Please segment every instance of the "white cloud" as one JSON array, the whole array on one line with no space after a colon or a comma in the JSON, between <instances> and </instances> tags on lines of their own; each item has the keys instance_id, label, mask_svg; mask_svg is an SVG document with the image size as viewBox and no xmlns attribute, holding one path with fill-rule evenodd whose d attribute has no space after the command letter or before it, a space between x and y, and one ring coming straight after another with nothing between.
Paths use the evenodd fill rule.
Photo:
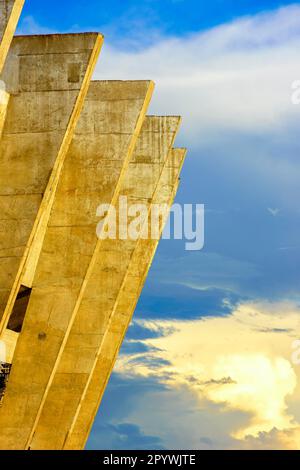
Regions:
<instances>
[{"instance_id":1,"label":"white cloud","mask_svg":"<svg viewBox=\"0 0 300 470\"><path fill-rule=\"evenodd\" d=\"M191 253L187 253L183 256L172 259L157 256L157 261L153 268L153 275L160 278L162 283L180 285L199 290L206 290L216 288L226 291L242 294L245 283L251 285L252 282L261 279L261 273L255 264L245 261L224 256L217 253L203 252ZM185 276L181 275L185 272Z\"/></svg>"},{"instance_id":2,"label":"white cloud","mask_svg":"<svg viewBox=\"0 0 300 470\"><path fill-rule=\"evenodd\" d=\"M289 122L300 116L300 108L291 104L292 82L300 77L298 58L300 46L300 6L291 6L274 12L247 18L187 37L166 39L162 38L150 47L137 51L126 51L117 49L106 43L94 77L100 79L153 79L158 85L151 110L160 113L178 113L184 116L184 130L195 142L214 138L221 132L246 132L262 135L267 132L275 133Z\"/></svg>"},{"instance_id":3,"label":"white cloud","mask_svg":"<svg viewBox=\"0 0 300 470\"><path fill-rule=\"evenodd\" d=\"M58 31L56 31L50 28L42 26L36 22L33 16L29 15L28 15L23 18L23 19L19 25L17 30L17 34L20 35L27 35L48 34L54 34Z\"/></svg>"},{"instance_id":4,"label":"white cloud","mask_svg":"<svg viewBox=\"0 0 300 470\"><path fill-rule=\"evenodd\" d=\"M166 38L157 31L153 35L146 23L144 31L139 34L139 48L129 46L136 39L131 39L129 31L123 41L127 48L121 47L122 42L119 37L116 46L111 46L118 29L105 42L95 74L94 79L153 79L156 83L156 90L150 111L162 114L180 114L184 116L183 129L190 142L196 144L210 142L218 136L235 132L255 134L261 136L270 133L278 135L278 131L284 132L300 115L300 106L292 105L291 101L293 81L300 79L298 57L300 46L300 6L293 5L276 11L239 19L231 23L219 26L204 32L183 37ZM32 16L26 16L21 23L17 33L26 34L54 33L51 29L39 25ZM152 38L149 47L149 34Z\"/></svg>"}]
</instances>

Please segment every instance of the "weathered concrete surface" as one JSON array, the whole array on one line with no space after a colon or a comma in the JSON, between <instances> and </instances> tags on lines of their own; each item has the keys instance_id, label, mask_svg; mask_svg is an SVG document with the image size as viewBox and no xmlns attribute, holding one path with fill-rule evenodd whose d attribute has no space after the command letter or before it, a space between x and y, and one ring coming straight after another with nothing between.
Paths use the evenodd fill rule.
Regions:
<instances>
[{"instance_id":1,"label":"weathered concrete surface","mask_svg":"<svg viewBox=\"0 0 300 470\"><path fill-rule=\"evenodd\" d=\"M93 370L95 360L120 290L125 277L138 240L116 240L106 239L101 242L101 247L97 254L94 266L82 297L71 332L62 354L56 373L44 404L43 409L32 440L29 445L31 449L62 449L69 431L76 416L79 403L86 388ZM119 194L127 197L128 204L145 204L146 209L150 205L178 129L180 121L180 117L147 117L144 123L133 158L129 166ZM105 194L105 198L99 197L98 204L108 202ZM93 214L87 214L92 220ZM148 218L146 212L144 221ZM55 426L56 432L52 433ZM118 339L112 338L113 342ZM109 174L111 179L111 168Z\"/></svg>"},{"instance_id":2,"label":"weathered concrete surface","mask_svg":"<svg viewBox=\"0 0 300 470\"><path fill-rule=\"evenodd\" d=\"M23 327L16 349L12 370L0 415L0 449L24 449L29 447L55 374L60 362L62 353L73 323L96 258L101 244L96 237L96 207L103 201L114 203L118 197L121 183L129 164L145 115L153 90L153 82L94 82L91 86L78 126L75 137L60 172L56 191L53 200L50 218L46 226L41 251L34 276L32 292ZM53 413L52 422L57 418ZM79 373L78 380L82 380ZM68 380L66 376L66 388Z\"/></svg>"},{"instance_id":3,"label":"weathered concrete surface","mask_svg":"<svg viewBox=\"0 0 300 470\"><path fill-rule=\"evenodd\" d=\"M140 239L137 243L116 301L111 315L102 325L103 336L101 345L94 360L93 369L86 387L81 399L73 422L64 446L64 450L76 450L84 448L93 424L96 415L126 332L131 320L159 242L159 240L146 240ZM167 164L164 169L155 192L150 208L155 204L166 204L169 208L172 204L179 184L179 176L187 151L183 149L174 149L169 154ZM168 210L164 215L160 229L160 235L168 215Z\"/></svg>"},{"instance_id":4,"label":"weathered concrete surface","mask_svg":"<svg viewBox=\"0 0 300 470\"><path fill-rule=\"evenodd\" d=\"M4 66L12 40L25 0L0 0L0 75ZM0 80L0 140L1 138L6 116L9 98L9 94L6 90L5 83Z\"/></svg>"},{"instance_id":5,"label":"weathered concrete surface","mask_svg":"<svg viewBox=\"0 0 300 470\"><path fill-rule=\"evenodd\" d=\"M51 200L55 191L65 157L88 90L90 80L104 37L94 34L85 34L18 37L14 38L9 56L1 77L12 94L8 103L5 122L0 143L0 316L1 321L0 334L4 332L21 283L21 276L25 260L41 220L51 209Z\"/></svg>"},{"instance_id":6,"label":"weathered concrete surface","mask_svg":"<svg viewBox=\"0 0 300 470\"><path fill-rule=\"evenodd\" d=\"M12 363L12 361L18 337L18 333L14 333L16 332L10 330L6 330L6 331L2 338L6 346L6 362L10 364Z\"/></svg>"},{"instance_id":7,"label":"weathered concrete surface","mask_svg":"<svg viewBox=\"0 0 300 470\"><path fill-rule=\"evenodd\" d=\"M2 70L14 35L25 0L0 0L0 74Z\"/></svg>"},{"instance_id":8,"label":"weathered concrete surface","mask_svg":"<svg viewBox=\"0 0 300 470\"><path fill-rule=\"evenodd\" d=\"M8 359L13 365L0 413L0 449L79 449L84 447L117 355L153 258L158 242L141 239L118 241L96 239L96 207L103 202L116 204L119 195L128 196L128 203L146 203L148 210L159 201L171 206L178 184L178 178L185 151L179 150L168 151L172 146L179 122L175 117L150 117L143 121L154 88L151 82L89 82L103 41L102 35L86 34L20 37L12 38L24 1L0 0L0 80L4 80L7 90L0 92L0 337L8 346ZM33 289L21 333L11 330L23 317L15 316L17 295L22 285Z\"/></svg>"},{"instance_id":9,"label":"weathered concrete surface","mask_svg":"<svg viewBox=\"0 0 300 470\"><path fill-rule=\"evenodd\" d=\"M4 125L6 117L9 99L10 98L9 94L5 91L5 89L1 87L2 84L0 83L0 138L1 140Z\"/></svg>"}]
</instances>

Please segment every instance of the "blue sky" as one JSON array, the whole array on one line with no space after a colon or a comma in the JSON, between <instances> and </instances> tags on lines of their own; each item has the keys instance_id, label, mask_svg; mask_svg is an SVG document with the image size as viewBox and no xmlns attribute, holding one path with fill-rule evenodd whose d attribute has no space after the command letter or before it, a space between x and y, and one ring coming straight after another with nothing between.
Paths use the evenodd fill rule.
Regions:
<instances>
[{"instance_id":1,"label":"blue sky","mask_svg":"<svg viewBox=\"0 0 300 470\"><path fill-rule=\"evenodd\" d=\"M239 1L231 0L206 1L190 0L142 0L138 1L132 0L113 0L109 1L101 0L79 0L75 2L71 0L64 0L63 5L59 0L45 1L32 0L27 2L22 16L33 16L38 24L51 28L67 31L71 29L100 29L106 34L112 24L123 34L129 31L130 26L137 21L148 27L158 29L169 35L179 35L206 29L219 24L230 21L242 15L247 15L289 4L289 1L269 0L243 0Z\"/></svg>"},{"instance_id":2,"label":"blue sky","mask_svg":"<svg viewBox=\"0 0 300 470\"><path fill-rule=\"evenodd\" d=\"M176 144L188 147L189 152L183 172L177 203L204 203L206 207L206 240L204 250L198 253L186 253L183 242L165 241L161 243L115 371L109 385L87 448L205 448L293 448L299 440L300 424L300 371L290 361L292 341L296 339L299 331L300 194L299 135L300 106L291 105L291 83L300 78L299 56L300 46L300 3L268 0L232 1L154 0L142 1L47 1L27 0L18 32L28 33L100 30L107 39L94 76L99 79L155 79L156 90L151 107L152 113L183 114L183 126Z\"/></svg>"}]
</instances>

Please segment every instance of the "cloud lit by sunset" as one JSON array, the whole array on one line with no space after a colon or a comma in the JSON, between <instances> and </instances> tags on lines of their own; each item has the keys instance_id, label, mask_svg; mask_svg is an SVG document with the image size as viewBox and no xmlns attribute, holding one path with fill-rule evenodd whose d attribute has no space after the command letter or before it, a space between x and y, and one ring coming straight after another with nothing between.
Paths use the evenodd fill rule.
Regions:
<instances>
[{"instance_id":1,"label":"cloud lit by sunset","mask_svg":"<svg viewBox=\"0 0 300 470\"><path fill-rule=\"evenodd\" d=\"M297 334L299 322L299 309L295 306L283 303L278 305L274 304L248 304L242 305L228 317L196 320L189 322L144 322L143 327L166 332L157 338L145 340L144 343L148 348L147 352L133 355L123 355L118 363L117 372L129 376L153 377L172 388L177 389L185 388L197 397L199 408L205 406L206 401L219 405L221 410L233 410L244 413L240 423L236 422L231 435L242 448L247 437L258 439L261 433L269 433L274 430L283 432L282 444L287 438L284 431L295 433L300 424L289 407L289 403L299 403L300 377L300 368L292 364L292 343Z\"/></svg>"}]
</instances>

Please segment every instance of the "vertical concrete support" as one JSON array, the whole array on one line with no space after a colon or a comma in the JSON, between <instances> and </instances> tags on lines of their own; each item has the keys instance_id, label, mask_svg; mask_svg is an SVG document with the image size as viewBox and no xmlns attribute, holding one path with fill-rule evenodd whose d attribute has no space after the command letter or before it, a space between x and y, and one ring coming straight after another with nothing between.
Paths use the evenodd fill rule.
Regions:
<instances>
[{"instance_id":1,"label":"vertical concrete support","mask_svg":"<svg viewBox=\"0 0 300 470\"><path fill-rule=\"evenodd\" d=\"M159 240L146 240L140 239L137 243L129 264L124 281L117 297L112 314L105 325L105 329L101 344L94 362L94 366L85 390L81 397L79 406L64 446L64 450L76 450L84 448L93 424L96 415L126 332L131 320L159 242ZM150 209L156 204L162 204L171 207L178 188L179 176L187 151L183 149L176 149L169 153L168 162L164 169L154 195ZM167 210L162 219L161 232L168 216ZM149 225L151 216L149 212Z\"/></svg>"},{"instance_id":2,"label":"vertical concrete support","mask_svg":"<svg viewBox=\"0 0 300 470\"><path fill-rule=\"evenodd\" d=\"M67 151L88 90L90 80L104 37L94 34L85 34L18 37L14 38L9 56L4 69L2 77L11 96L7 106L5 122L0 143L0 320L0 336L4 332L21 284L21 276L28 253L41 221L48 214Z\"/></svg>"},{"instance_id":3,"label":"vertical concrete support","mask_svg":"<svg viewBox=\"0 0 300 470\"><path fill-rule=\"evenodd\" d=\"M9 95L6 91L4 87L4 83L0 82L0 140L1 140L3 129L7 113L8 104L9 100ZM3 84L3 89L2 87Z\"/></svg>"},{"instance_id":4,"label":"vertical concrete support","mask_svg":"<svg viewBox=\"0 0 300 470\"><path fill-rule=\"evenodd\" d=\"M25 0L0 0L0 73L1 73L14 35Z\"/></svg>"},{"instance_id":5,"label":"vertical concrete support","mask_svg":"<svg viewBox=\"0 0 300 470\"><path fill-rule=\"evenodd\" d=\"M30 449L62 449L77 412L82 395L87 387L97 354L100 346L112 311L120 290L137 243L138 239L115 240L107 239L102 241L89 279L87 283L67 342L62 353L58 367L44 404L43 409L32 440L30 444ZM146 213L144 217L144 222L147 218L147 209L153 197L170 150L174 141L180 122L180 117L147 117L144 123L133 158L126 172L125 178L118 194L122 197L127 197L127 204L145 204ZM100 197L98 203L104 203L108 200L106 194L104 199ZM112 171L110 167L107 176L112 177ZM102 176L106 178L106 173Z\"/></svg>"},{"instance_id":6,"label":"vertical concrete support","mask_svg":"<svg viewBox=\"0 0 300 470\"><path fill-rule=\"evenodd\" d=\"M36 257L37 268L34 274L33 287L23 326L14 357L12 370L0 415L0 449L25 449L30 447L46 400L58 367L80 303L91 274L101 244L96 237L96 209L101 202L114 203L118 197L122 180L128 167L152 95L153 87L152 82L93 82L91 86L74 139L59 174L56 190L51 205L51 213L44 230L40 256ZM77 373L75 384L70 374L64 377L66 391L81 385L82 376ZM52 434L60 430L56 427L57 418L53 412L51 418Z\"/></svg>"}]
</instances>

